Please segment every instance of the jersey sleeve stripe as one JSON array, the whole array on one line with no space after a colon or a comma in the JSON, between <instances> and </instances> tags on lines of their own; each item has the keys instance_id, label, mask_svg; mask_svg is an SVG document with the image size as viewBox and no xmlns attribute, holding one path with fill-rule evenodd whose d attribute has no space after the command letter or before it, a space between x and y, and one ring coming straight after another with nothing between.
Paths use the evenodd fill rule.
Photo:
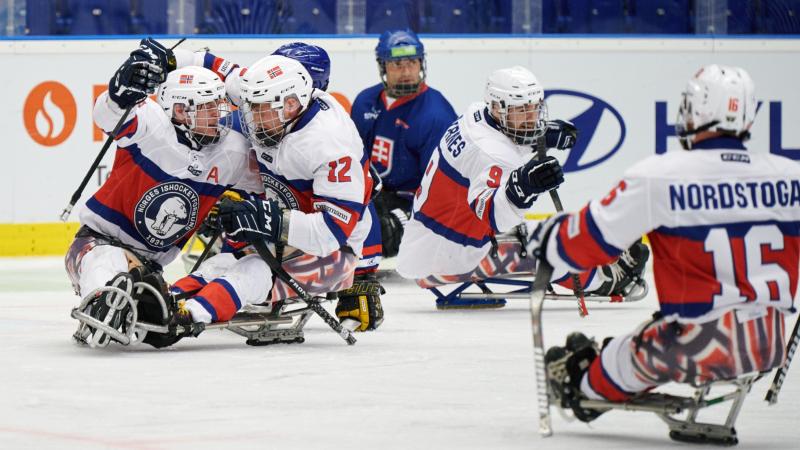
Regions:
<instances>
[{"instance_id":1,"label":"jersey sleeve stripe","mask_svg":"<svg viewBox=\"0 0 800 450\"><path fill-rule=\"evenodd\" d=\"M345 246L349 233L346 233L345 228L339 224L343 223L337 220L336 220L329 214L325 212L322 212L323 217L324 221L328 228L336 239L340 246ZM352 230L355 226L356 221L354 221L349 231L352 232Z\"/></svg>"},{"instance_id":2,"label":"jersey sleeve stripe","mask_svg":"<svg viewBox=\"0 0 800 450\"><path fill-rule=\"evenodd\" d=\"M119 133L115 137L116 141L123 138L130 138L135 134L138 129L138 116L134 115L133 119L125 123L120 129Z\"/></svg>"}]
</instances>

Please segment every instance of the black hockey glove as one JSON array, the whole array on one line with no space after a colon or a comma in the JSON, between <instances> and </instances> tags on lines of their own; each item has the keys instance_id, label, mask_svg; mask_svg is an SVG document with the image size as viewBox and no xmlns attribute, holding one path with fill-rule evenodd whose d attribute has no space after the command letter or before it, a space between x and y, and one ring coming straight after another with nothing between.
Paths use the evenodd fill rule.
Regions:
<instances>
[{"instance_id":1,"label":"black hockey glove","mask_svg":"<svg viewBox=\"0 0 800 450\"><path fill-rule=\"evenodd\" d=\"M135 61L142 61L149 62L156 65L162 69L165 75L177 68L177 62L174 53L157 41L151 38L141 39L139 48L133 51L130 55Z\"/></svg>"},{"instance_id":2,"label":"black hockey glove","mask_svg":"<svg viewBox=\"0 0 800 450\"><path fill-rule=\"evenodd\" d=\"M557 120L547 121L547 128L545 134L545 144L548 149L553 148L561 150L572 148L576 142L578 134L578 130L570 121Z\"/></svg>"},{"instance_id":3,"label":"black hockey glove","mask_svg":"<svg viewBox=\"0 0 800 450\"><path fill-rule=\"evenodd\" d=\"M121 108L125 109L145 100L148 94L153 92L158 85L164 80L164 74L162 69L158 66L152 63L144 61L136 61L131 57L120 66L120 67L111 79L108 87L110 99Z\"/></svg>"},{"instance_id":4,"label":"black hockey glove","mask_svg":"<svg viewBox=\"0 0 800 450\"><path fill-rule=\"evenodd\" d=\"M338 301L335 312L340 321L351 320L356 320L360 324L354 331L366 331L373 330L379 327L383 321L383 311L379 295L386 293L373 274L356 276L351 287L338 293Z\"/></svg>"},{"instance_id":5,"label":"black hockey glove","mask_svg":"<svg viewBox=\"0 0 800 450\"><path fill-rule=\"evenodd\" d=\"M506 185L506 196L513 205L521 209L529 209L539 194L556 188L564 181L563 172L559 163L554 157L548 156L541 160L533 159L524 165L512 171Z\"/></svg>"},{"instance_id":6,"label":"black hockey glove","mask_svg":"<svg viewBox=\"0 0 800 450\"><path fill-rule=\"evenodd\" d=\"M399 252L399 247L404 231L405 224L408 222L408 216L402 209L397 208L382 214L379 212L379 217L381 232L382 252L382 256L386 258L396 256Z\"/></svg>"},{"instance_id":7,"label":"black hockey glove","mask_svg":"<svg viewBox=\"0 0 800 450\"><path fill-rule=\"evenodd\" d=\"M225 197L220 204L218 213L220 222L229 239L234 241L252 243L260 240L275 243L280 240L282 225L282 212L275 200L270 199L265 201L260 199L252 200L234 201Z\"/></svg>"}]
</instances>

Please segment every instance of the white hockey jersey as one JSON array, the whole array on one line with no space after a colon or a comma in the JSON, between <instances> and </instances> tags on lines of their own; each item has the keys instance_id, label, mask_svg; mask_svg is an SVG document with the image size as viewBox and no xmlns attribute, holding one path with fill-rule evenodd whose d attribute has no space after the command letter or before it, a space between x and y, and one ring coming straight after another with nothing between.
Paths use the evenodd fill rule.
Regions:
<instances>
[{"instance_id":1,"label":"white hockey jersey","mask_svg":"<svg viewBox=\"0 0 800 450\"><path fill-rule=\"evenodd\" d=\"M447 130L434 151L414 200L412 217L406 226L399 251L397 271L405 278L418 279L433 275L450 275L461 274L474 270L491 249L491 239L495 234L506 232L523 222L525 212L511 204L505 195L505 186L511 172L526 163L532 156L531 146L517 146L500 131L483 103L475 103L456 121Z\"/></svg>"},{"instance_id":2,"label":"white hockey jersey","mask_svg":"<svg viewBox=\"0 0 800 450\"><path fill-rule=\"evenodd\" d=\"M363 145L353 122L338 102L329 94L316 90L308 109L291 127L288 133L277 146L256 149L262 179L268 197L277 199L282 207L292 209L289 222L288 245L315 256L326 256L346 245L360 256L370 226L370 216L364 211L370 200L372 186L367 157L363 151Z\"/></svg>"},{"instance_id":3,"label":"white hockey jersey","mask_svg":"<svg viewBox=\"0 0 800 450\"><path fill-rule=\"evenodd\" d=\"M800 164L780 156L747 152L738 139L718 138L699 142L692 151L679 151L649 157L625 172L623 179L605 198L591 202L579 212L570 215L551 236L546 249L547 260L558 270L578 271L609 262L644 233L649 237L653 252L655 283L662 313L688 319L711 320L731 308L761 310L765 305L787 310L791 307L797 288L800 245Z\"/></svg>"},{"instance_id":4,"label":"white hockey jersey","mask_svg":"<svg viewBox=\"0 0 800 450\"><path fill-rule=\"evenodd\" d=\"M87 202L80 215L80 222L105 235L115 238L132 247L159 264L164 265L172 261L224 191L230 188L257 193L263 191L257 172L255 156L250 151L249 142L238 133L230 133L218 144L194 150L179 141L179 135L161 107L148 98L134 109L116 137L117 150L112 170L108 179ZM104 94L99 95L94 108L94 120L107 134L111 132L124 112Z\"/></svg>"}]
</instances>

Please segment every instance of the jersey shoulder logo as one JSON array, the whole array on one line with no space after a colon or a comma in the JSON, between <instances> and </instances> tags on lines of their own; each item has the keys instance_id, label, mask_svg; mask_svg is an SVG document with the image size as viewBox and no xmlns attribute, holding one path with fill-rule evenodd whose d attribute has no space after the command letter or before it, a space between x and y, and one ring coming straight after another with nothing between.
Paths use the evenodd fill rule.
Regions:
<instances>
[{"instance_id":1,"label":"jersey shoulder logo","mask_svg":"<svg viewBox=\"0 0 800 450\"><path fill-rule=\"evenodd\" d=\"M199 196L195 190L185 183L173 181L157 185L145 193L137 203L134 212L135 225L138 232L150 246L161 249L167 248L183 237L195 227L199 210Z\"/></svg>"},{"instance_id":2,"label":"jersey shoulder logo","mask_svg":"<svg viewBox=\"0 0 800 450\"><path fill-rule=\"evenodd\" d=\"M282 181L268 173L262 173L261 175L265 190L266 198L276 200L281 208L286 209L285 208L299 210L300 208L300 203L290 188Z\"/></svg>"}]
</instances>

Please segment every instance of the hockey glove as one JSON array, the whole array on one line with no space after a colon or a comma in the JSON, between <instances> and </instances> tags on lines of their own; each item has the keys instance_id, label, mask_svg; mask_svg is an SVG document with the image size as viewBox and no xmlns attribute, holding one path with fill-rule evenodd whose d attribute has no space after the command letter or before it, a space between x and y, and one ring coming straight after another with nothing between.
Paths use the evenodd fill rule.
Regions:
<instances>
[{"instance_id":1,"label":"hockey glove","mask_svg":"<svg viewBox=\"0 0 800 450\"><path fill-rule=\"evenodd\" d=\"M131 57L120 66L120 67L111 79L108 88L110 99L121 108L125 109L145 100L148 94L152 92L164 79L164 74L162 69L158 66L152 63L145 61L136 61Z\"/></svg>"},{"instance_id":2,"label":"hockey glove","mask_svg":"<svg viewBox=\"0 0 800 450\"><path fill-rule=\"evenodd\" d=\"M221 224L229 239L239 242L254 242L262 240L272 243L277 243L280 239L282 227L282 212L275 200L270 199L265 201L258 199L237 202L225 197L220 204L218 213Z\"/></svg>"},{"instance_id":3,"label":"hockey glove","mask_svg":"<svg viewBox=\"0 0 800 450\"><path fill-rule=\"evenodd\" d=\"M147 38L140 41L140 47L132 52L130 55L135 61L143 61L152 63L160 67L165 75L177 68L177 62L173 51L165 47L157 41L151 38Z\"/></svg>"},{"instance_id":4,"label":"hockey glove","mask_svg":"<svg viewBox=\"0 0 800 450\"><path fill-rule=\"evenodd\" d=\"M401 208L397 208L380 215L379 219L381 230L382 256L386 258L396 256L399 252L399 248L402 237L404 233L404 228L409 219L406 213Z\"/></svg>"},{"instance_id":5,"label":"hockey glove","mask_svg":"<svg viewBox=\"0 0 800 450\"><path fill-rule=\"evenodd\" d=\"M511 172L511 174L506 184L506 195L509 201L515 206L520 209L529 209L539 194L556 188L564 181L563 172L559 163L554 157L548 156L541 160L533 159L524 165Z\"/></svg>"},{"instance_id":6,"label":"hockey glove","mask_svg":"<svg viewBox=\"0 0 800 450\"><path fill-rule=\"evenodd\" d=\"M572 148L576 142L578 134L578 129L570 122L561 120L547 121L547 128L545 134L545 144L548 149L553 148L564 150Z\"/></svg>"},{"instance_id":7,"label":"hockey glove","mask_svg":"<svg viewBox=\"0 0 800 450\"><path fill-rule=\"evenodd\" d=\"M351 287L338 293L338 301L335 312L340 321L351 320L356 320L360 324L354 331L366 331L373 330L379 327L383 321L383 312L380 297L385 291L373 274L356 276Z\"/></svg>"}]
</instances>

